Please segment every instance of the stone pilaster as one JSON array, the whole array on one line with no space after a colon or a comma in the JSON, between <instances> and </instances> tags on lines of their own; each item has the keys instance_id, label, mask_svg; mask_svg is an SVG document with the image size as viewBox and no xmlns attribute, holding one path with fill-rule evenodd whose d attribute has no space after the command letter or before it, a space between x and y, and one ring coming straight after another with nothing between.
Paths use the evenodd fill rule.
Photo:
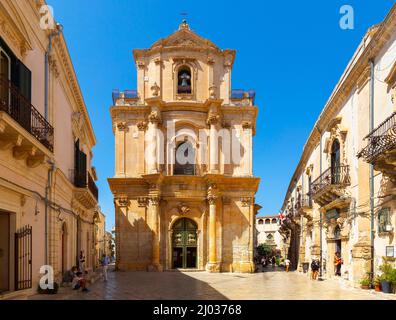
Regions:
<instances>
[{"instance_id":1,"label":"stone pilaster","mask_svg":"<svg viewBox=\"0 0 396 320\"><path fill-rule=\"evenodd\" d=\"M159 212L160 214L159 205L160 200L159 196L153 196L148 198L148 213L151 219L152 229L152 261L149 267L149 271L163 271L162 265L160 263L160 255L159 222Z\"/></svg>"},{"instance_id":2,"label":"stone pilaster","mask_svg":"<svg viewBox=\"0 0 396 320\"><path fill-rule=\"evenodd\" d=\"M207 271L212 272L220 272L220 265L217 259L216 236L216 214L217 208L216 203L218 197L216 191L216 185L211 185L208 189L208 196L207 196L209 207L209 260L206 267Z\"/></svg>"}]
</instances>

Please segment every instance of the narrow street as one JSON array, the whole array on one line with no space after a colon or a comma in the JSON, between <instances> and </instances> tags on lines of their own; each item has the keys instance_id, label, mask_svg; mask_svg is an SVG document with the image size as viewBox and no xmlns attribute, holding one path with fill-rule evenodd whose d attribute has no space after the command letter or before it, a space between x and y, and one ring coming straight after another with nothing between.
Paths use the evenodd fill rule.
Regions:
<instances>
[{"instance_id":1,"label":"narrow street","mask_svg":"<svg viewBox=\"0 0 396 320\"><path fill-rule=\"evenodd\" d=\"M264 300L268 299L277 300L327 300L373 300L396 299L394 294L389 295L348 287L334 280L316 281L311 281L306 274L299 274L295 272L286 273L283 269L267 269L269 271L251 274L222 273L218 274L203 272L166 272L160 273L138 272L109 272L109 279L107 283L100 280L96 281L90 288L90 292L86 293L71 290L71 288L61 288L57 295L36 295L28 298L32 300L48 299L53 300L88 300L103 299L112 300L119 299L126 300L149 299L159 300L168 299L190 299L194 300L198 299L207 300L213 299L226 300L244 299Z\"/></svg>"}]
</instances>

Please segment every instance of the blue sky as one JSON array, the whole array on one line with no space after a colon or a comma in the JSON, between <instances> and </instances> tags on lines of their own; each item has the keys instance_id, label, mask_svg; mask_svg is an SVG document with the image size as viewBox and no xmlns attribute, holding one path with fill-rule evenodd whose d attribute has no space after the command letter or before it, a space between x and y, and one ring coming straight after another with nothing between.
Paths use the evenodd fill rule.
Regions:
<instances>
[{"instance_id":1,"label":"blue sky","mask_svg":"<svg viewBox=\"0 0 396 320\"><path fill-rule=\"evenodd\" d=\"M382 21L395 1L390 0L298 1L257 1L231 2L227 1L149 0L134 1L124 0L46 0L54 9L55 19L64 25L64 32L97 139L97 145L94 150L94 162L99 176L100 204L107 217L107 230L114 226L114 214L113 199L106 179L114 175L114 142L109 111L112 89L136 89L136 72L132 55L133 48L147 48L155 41L176 31L182 19L180 13L188 12L187 20L192 30L223 48L229 48L237 50L232 77L232 88L256 89L256 103L259 108L257 123L257 133L254 139L254 174L262 178L256 200L262 207L261 214L270 214L279 212L287 188L311 129L348 62L368 28ZM355 21L354 30L343 30L339 27L340 7L346 4L354 7Z\"/></svg>"}]
</instances>

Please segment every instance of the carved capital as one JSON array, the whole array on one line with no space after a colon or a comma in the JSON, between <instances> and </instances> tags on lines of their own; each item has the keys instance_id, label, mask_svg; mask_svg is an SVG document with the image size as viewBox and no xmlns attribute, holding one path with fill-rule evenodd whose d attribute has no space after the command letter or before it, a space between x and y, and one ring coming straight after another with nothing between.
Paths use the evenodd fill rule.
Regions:
<instances>
[{"instance_id":1,"label":"carved capital","mask_svg":"<svg viewBox=\"0 0 396 320\"><path fill-rule=\"evenodd\" d=\"M149 122L154 123L159 123L161 119L160 116L159 112L157 111L152 111L148 117Z\"/></svg>"},{"instance_id":2,"label":"carved capital","mask_svg":"<svg viewBox=\"0 0 396 320\"><path fill-rule=\"evenodd\" d=\"M128 207L129 203L129 200L127 196L120 196L115 199L116 204L120 207Z\"/></svg>"},{"instance_id":3,"label":"carved capital","mask_svg":"<svg viewBox=\"0 0 396 320\"><path fill-rule=\"evenodd\" d=\"M138 130L141 131L145 131L147 127L147 122L143 121L141 121L137 123Z\"/></svg>"},{"instance_id":4,"label":"carved capital","mask_svg":"<svg viewBox=\"0 0 396 320\"><path fill-rule=\"evenodd\" d=\"M138 207L146 207L148 204L148 199L145 197L140 197L137 199L138 205Z\"/></svg>"},{"instance_id":5,"label":"carved capital","mask_svg":"<svg viewBox=\"0 0 396 320\"><path fill-rule=\"evenodd\" d=\"M126 122L119 122L118 124L117 122L117 127L119 131L125 131L127 130L127 126Z\"/></svg>"},{"instance_id":6,"label":"carved capital","mask_svg":"<svg viewBox=\"0 0 396 320\"><path fill-rule=\"evenodd\" d=\"M153 206L158 206L160 202L160 197L158 197L152 196L154 197L149 197L148 200L148 205Z\"/></svg>"},{"instance_id":7,"label":"carved capital","mask_svg":"<svg viewBox=\"0 0 396 320\"><path fill-rule=\"evenodd\" d=\"M252 129L252 123L249 121L245 121L243 122L242 123L242 128L245 129Z\"/></svg>"},{"instance_id":8,"label":"carved capital","mask_svg":"<svg viewBox=\"0 0 396 320\"><path fill-rule=\"evenodd\" d=\"M240 201L241 201L242 207L247 207L251 205L252 201L253 200L249 197L242 197Z\"/></svg>"},{"instance_id":9,"label":"carved capital","mask_svg":"<svg viewBox=\"0 0 396 320\"><path fill-rule=\"evenodd\" d=\"M218 122L220 118L220 116L218 114L214 113L210 113L208 116L207 120L207 124L210 125L216 125Z\"/></svg>"}]
</instances>

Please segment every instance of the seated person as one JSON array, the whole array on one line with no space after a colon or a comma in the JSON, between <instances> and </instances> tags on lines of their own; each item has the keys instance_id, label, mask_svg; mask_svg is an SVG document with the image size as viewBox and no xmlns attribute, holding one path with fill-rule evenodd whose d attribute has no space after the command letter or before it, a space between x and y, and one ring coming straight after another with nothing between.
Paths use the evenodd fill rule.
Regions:
<instances>
[{"instance_id":1,"label":"seated person","mask_svg":"<svg viewBox=\"0 0 396 320\"><path fill-rule=\"evenodd\" d=\"M77 267L75 266L73 266L71 270L66 271L63 277L62 282L65 283L71 283L73 280L77 271Z\"/></svg>"},{"instance_id":2,"label":"seated person","mask_svg":"<svg viewBox=\"0 0 396 320\"><path fill-rule=\"evenodd\" d=\"M81 287L83 292L87 292L89 291L86 287L86 280L83 278L82 273L83 272L77 272L74 277L72 283L72 289L75 290L79 290Z\"/></svg>"}]
</instances>

